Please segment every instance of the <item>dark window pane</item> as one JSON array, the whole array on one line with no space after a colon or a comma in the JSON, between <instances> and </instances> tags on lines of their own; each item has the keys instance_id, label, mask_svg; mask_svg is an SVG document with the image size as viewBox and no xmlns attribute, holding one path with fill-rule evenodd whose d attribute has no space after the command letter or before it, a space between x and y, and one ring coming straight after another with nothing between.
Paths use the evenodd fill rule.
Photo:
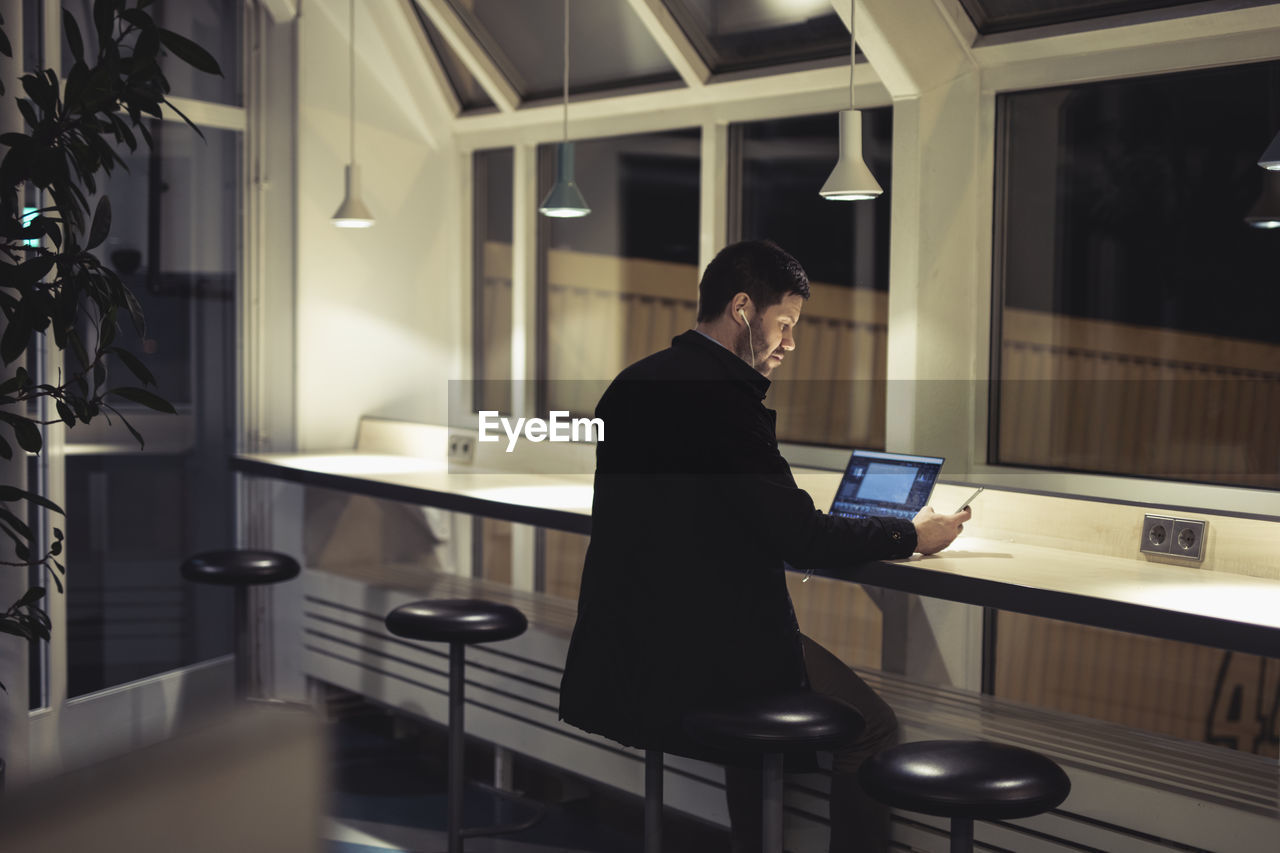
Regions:
<instances>
[{"instance_id":1,"label":"dark window pane","mask_svg":"<svg viewBox=\"0 0 1280 853\"><path fill-rule=\"evenodd\" d=\"M225 461L234 448L235 402L235 301L240 199L238 180L241 137L237 132L205 129L203 141L183 124L156 123L151 127L157 146L126 155L129 171L117 169L102 186L113 202L113 232L98 254L135 292L146 313L147 333L140 337L124 322L118 343L140 354L158 380L158 393L175 403L179 414L158 416L132 405L119 407L148 441L144 452L116 421L76 427L67 435L67 496L68 574L77 580L67 588L70 696L80 695L228 653L232 649L230 598L226 590L186 584L176 570L183 559L196 552L228 547L234 537L232 478Z\"/></svg>"},{"instance_id":2,"label":"dark window pane","mask_svg":"<svg viewBox=\"0 0 1280 853\"><path fill-rule=\"evenodd\" d=\"M145 10L159 26L192 40L207 51L218 63L223 76L211 75L198 71L162 48L161 64L174 96L238 105L242 104L241 61L242 13L244 4L239 0L184 0L184 2L156 2ZM93 66L98 46L92 11L93 0L65 0L62 6L76 18L83 39L87 63ZM62 47L63 76L68 73L74 61L64 35Z\"/></svg>"},{"instance_id":3,"label":"dark window pane","mask_svg":"<svg viewBox=\"0 0 1280 853\"><path fill-rule=\"evenodd\" d=\"M502 0L448 0L467 26L525 99L560 97L563 84L564 3L560 0L523 0L515 4ZM679 80L678 76L628 3L578 2L570 4L570 92L581 92Z\"/></svg>"},{"instance_id":4,"label":"dark window pane","mask_svg":"<svg viewBox=\"0 0 1280 853\"><path fill-rule=\"evenodd\" d=\"M998 374L1001 381L991 457L1002 463L1275 488L1280 482L1280 450L1272 438L1280 421L1280 290L1274 283L1280 259L1280 231L1251 228L1244 221L1272 176L1255 163L1274 134L1280 85L1279 62L1004 95L999 98L1001 184L997 266L1002 297Z\"/></svg>"},{"instance_id":5,"label":"dark window pane","mask_svg":"<svg viewBox=\"0 0 1280 853\"><path fill-rule=\"evenodd\" d=\"M546 376L553 380L610 379L631 362L668 346L672 337L693 326L697 296L697 283L700 134L697 129L582 141L576 143L576 181L593 212L580 219L543 219L540 253L545 311ZM593 411L600 388L592 383L550 382L549 393L568 397L546 401L551 408L583 413ZM541 146L540 198L551 188L556 145Z\"/></svg>"},{"instance_id":6,"label":"dark window pane","mask_svg":"<svg viewBox=\"0 0 1280 853\"><path fill-rule=\"evenodd\" d=\"M747 123L734 129L740 134L741 164L740 238L773 240L798 259L810 277L812 294L796 331L796 349L774 376L770 395L778 410L778 438L790 442L884 448L889 236L891 197L892 109L884 108L863 112L864 158L886 193L878 199L854 202L826 201L818 193L839 157L838 115L833 114Z\"/></svg>"},{"instance_id":7,"label":"dark window pane","mask_svg":"<svg viewBox=\"0 0 1280 853\"><path fill-rule=\"evenodd\" d=\"M1187 5L1200 0L960 0L979 33L986 34L1084 20L1127 13Z\"/></svg>"},{"instance_id":8,"label":"dark window pane","mask_svg":"<svg viewBox=\"0 0 1280 853\"><path fill-rule=\"evenodd\" d=\"M1131 727L1275 758L1277 754L1276 714L1280 700L1280 660L1003 611L998 614L995 649L994 694L999 697L1062 712L1092 717Z\"/></svg>"},{"instance_id":9,"label":"dark window pane","mask_svg":"<svg viewBox=\"0 0 1280 853\"><path fill-rule=\"evenodd\" d=\"M43 3L39 0L22 0L22 36L21 40L22 60L22 68L24 72L31 72L43 69L44 65L43 54ZM12 41L16 41L12 34L12 22L6 22L8 26L5 31Z\"/></svg>"},{"instance_id":10,"label":"dark window pane","mask_svg":"<svg viewBox=\"0 0 1280 853\"><path fill-rule=\"evenodd\" d=\"M849 31L834 11L829 0L794 0L788 3L778 3L767 0L663 0L685 33L714 72L727 72L811 60L842 58L847 62L851 47Z\"/></svg>"},{"instance_id":11,"label":"dark window pane","mask_svg":"<svg viewBox=\"0 0 1280 853\"><path fill-rule=\"evenodd\" d=\"M474 187L474 287L475 291L474 368L477 409L511 413L510 381L511 377L512 294L512 233L513 153L511 149L475 152L473 159Z\"/></svg>"},{"instance_id":12,"label":"dark window pane","mask_svg":"<svg viewBox=\"0 0 1280 853\"><path fill-rule=\"evenodd\" d=\"M493 107L493 103L478 82L467 69L465 65L434 26L416 2L410 2L411 6L446 74L463 111Z\"/></svg>"}]
</instances>

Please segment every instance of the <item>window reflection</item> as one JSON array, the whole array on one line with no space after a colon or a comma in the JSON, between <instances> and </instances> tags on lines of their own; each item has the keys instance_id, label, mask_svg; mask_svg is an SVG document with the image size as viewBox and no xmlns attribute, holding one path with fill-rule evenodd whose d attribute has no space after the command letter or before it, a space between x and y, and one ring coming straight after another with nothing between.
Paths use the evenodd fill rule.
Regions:
<instances>
[{"instance_id":1,"label":"window reflection","mask_svg":"<svg viewBox=\"0 0 1280 853\"><path fill-rule=\"evenodd\" d=\"M149 326L140 337L125 320L117 343L139 353L157 379L158 393L175 404L179 415L154 415L136 406L119 406L148 441L143 452L113 416L114 429L102 421L67 431L67 571L76 581L67 585L69 695L77 696L229 653L232 647L230 598L224 589L184 584L176 568L191 553L224 548L234 541L232 478L226 463L234 442L235 299L238 261L240 133L205 128L203 141L182 124L153 123L154 149L142 148L125 158L130 170L116 169L103 186L114 212L111 236L96 252L131 287L142 305ZM116 384L137 384L127 376Z\"/></svg>"},{"instance_id":2,"label":"window reflection","mask_svg":"<svg viewBox=\"0 0 1280 853\"><path fill-rule=\"evenodd\" d=\"M1243 221L1261 193L1266 173L1254 164L1275 132L1273 93L1280 90L1280 62L1012 94L1000 97L999 162L1003 164L998 267L1003 270L996 371L999 379L990 457L1000 463L1270 488L1280 485L1280 447L1273 439L1280 413L1280 333L1272 319L1280 313L1280 291L1273 285L1280 258L1280 233L1248 227Z\"/></svg>"},{"instance_id":3,"label":"window reflection","mask_svg":"<svg viewBox=\"0 0 1280 853\"><path fill-rule=\"evenodd\" d=\"M885 447L885 395L892 130L892 108L864 111L864 157L886 193L877 200L851 203L826 201L817 194L839 156L838 117L832 114L747 123L733 128L740 155L740 213L737 236L746 239L772 239L802 262L810 278L812 292L796 334L797 348L773 378L769 404L777 409L779 440L878 449Z\"/></svg>"},{"instance_id":4,"label":"window reflection","mask_svg":"<svg viewBox=\"0 0 1280 853\"><path fill-rule=\"evenodd\" d=\"M541 220L540 257L545 324L541 342L545 348L546 408L592 413L601 387L598 383L562 381L611 379L626 366L669 345L672 338L694 325L698 280L699 132L690 130L581 141L576 144L577 181L592 208L591 215L578 219ZM540 147L540 197L544 196L553 181L554 145Z\"/></svg>"}]
</instances>

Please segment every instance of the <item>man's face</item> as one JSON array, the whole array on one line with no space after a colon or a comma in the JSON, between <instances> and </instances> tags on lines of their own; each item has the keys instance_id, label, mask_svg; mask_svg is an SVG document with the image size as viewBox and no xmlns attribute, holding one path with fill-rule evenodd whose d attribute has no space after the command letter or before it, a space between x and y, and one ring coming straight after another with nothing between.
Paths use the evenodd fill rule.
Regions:
<instances>
[{"instance_id":1,"label":"man's face","mask_svg":"<svg viewBox=\"0 0 1280 853\"><path fill-rule=\"evenodd\" d=\"M751 316L749 336L746 327L742 328L736 352L764 376L768 377L783 360L784 354L795 349L794 328L799 321L804 299L798 294L789 294L778 303Z\"/></svg>"}]
</instances>

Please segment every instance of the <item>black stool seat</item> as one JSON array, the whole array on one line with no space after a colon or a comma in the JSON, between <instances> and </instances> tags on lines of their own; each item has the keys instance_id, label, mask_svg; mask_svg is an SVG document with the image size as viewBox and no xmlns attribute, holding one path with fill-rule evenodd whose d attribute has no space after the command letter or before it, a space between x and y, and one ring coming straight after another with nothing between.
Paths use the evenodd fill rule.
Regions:
<instances>
[{"instance_id":1,"label":"black stool seat","mask_svg":"<svg viewBox=\"0 0 1280 853\"><path fill-rule=\"evenodd\" d=\"M528 628L528 621L522 612L513 607L484 600L467 599L417 601L397 608L385 617L385 625L392 634L406 638L437 642L482 643L510 639L523 633Z\"/></svg>"},{"instance_id":2,"label":"black stool seat","mask_svg":"<svg viewBox=\"0 0 1280 853\"><path fill-rule=\"evenodd\" d=\"M682 723L691 737L705 746L731 754L759 756L763 770L761 812L763 853L783 853L783 777L784 757L786 753L834 750L855 739L866 725L863 717L853 708L825 695L799 690L739 701L734 704L687 714ZM660 852L660 812L650 810L661 806L660 772L656 774L658 783L649 787L649 766L655 763L660 771L660 754L650 750L646 757L646 853Z\"/></svg>"},{"instance_id":3,"label":"black stool seat","mask_svg":"<svg viewBox=\"0 0 1280 853\"><path fill-rule=\"evenodd\" d=\"M249 550L226 550L198 554L185 561L180 568L182 576L189 581L209 584L228 585L248 585L271 584L291 579L300 573L299 563L293 557L276 552Z\"/></svg>"},{"instance_id":4,"label":"black stool seat","mask_svg":"<svg viewBox=\"0 0 1280 853\"><path fill-rule=\"evenodd\" d=\"M528 820L518 824L463 828L464 764L465 647L469 644L508 640L521 634L528 628L528 619L515 607L478 599L438 599L417 601L396 608L385 617L384 623L390 633L404 638L449 643L448 740L447 822L448 853L463 853L463 840L467 838L510 833L530 828L544 815L541 808Z\"/></svg>"},{"instance_id":5,"label":"black stool seat","mask_svg":"<svg viewBox=\"0 0 1280 853\"><path fill-rule=\"evenodd\" d=\"M1055 762L1030 750L1002 744L979 741L926 741L903 744L883 751L864 762L859 774L863 787L870 796L890 806L931 815L986 820L1028 817L1052 809L1065 800L1070 791L1070 779Z\"/></svg>"},{"instance_id":6,"label":"black stool seat","mask_svg":"<svg viewBox=\"0 0 1280 853\"><path fill-rule=\"evenodd\" d=\"M807 691L795 691L767 696L726 707L695 712L685 716L684 727L692 737L709 747L735 753L749 752L761 754L833 750L857 736L865 725L863 718L852 708L827 696Z\"/></svg>"}]
</instances>

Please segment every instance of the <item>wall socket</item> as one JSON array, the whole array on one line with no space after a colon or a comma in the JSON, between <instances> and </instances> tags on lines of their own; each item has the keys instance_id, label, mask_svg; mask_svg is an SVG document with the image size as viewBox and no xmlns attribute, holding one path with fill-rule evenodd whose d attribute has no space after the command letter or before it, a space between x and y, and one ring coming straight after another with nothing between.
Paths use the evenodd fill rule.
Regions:
<instances>
[{"instance_id":1,"label":"wall socket","mask_svg":"<svg viewBox=\"0 0 1280 853\"><path fill-rule=\"evenodd\" d=\"M450 434L448 442L448 459L450 463L470 464L473 460L475 438L469 435L463 434Z\"/></svg>"},{"instance_id":2,"label":"wall socket","mask_svg":"<svg viewBox=\"0 0 1280 853\"><path fill-rule=\"evenodd\" d=\"M1195 561L1203 561L1207 530L1207 522L1200 520L1183 519L1156 515L1145 515L1139 547L1141 552L1165 554Z\"/></svg>"}]
</instances>

